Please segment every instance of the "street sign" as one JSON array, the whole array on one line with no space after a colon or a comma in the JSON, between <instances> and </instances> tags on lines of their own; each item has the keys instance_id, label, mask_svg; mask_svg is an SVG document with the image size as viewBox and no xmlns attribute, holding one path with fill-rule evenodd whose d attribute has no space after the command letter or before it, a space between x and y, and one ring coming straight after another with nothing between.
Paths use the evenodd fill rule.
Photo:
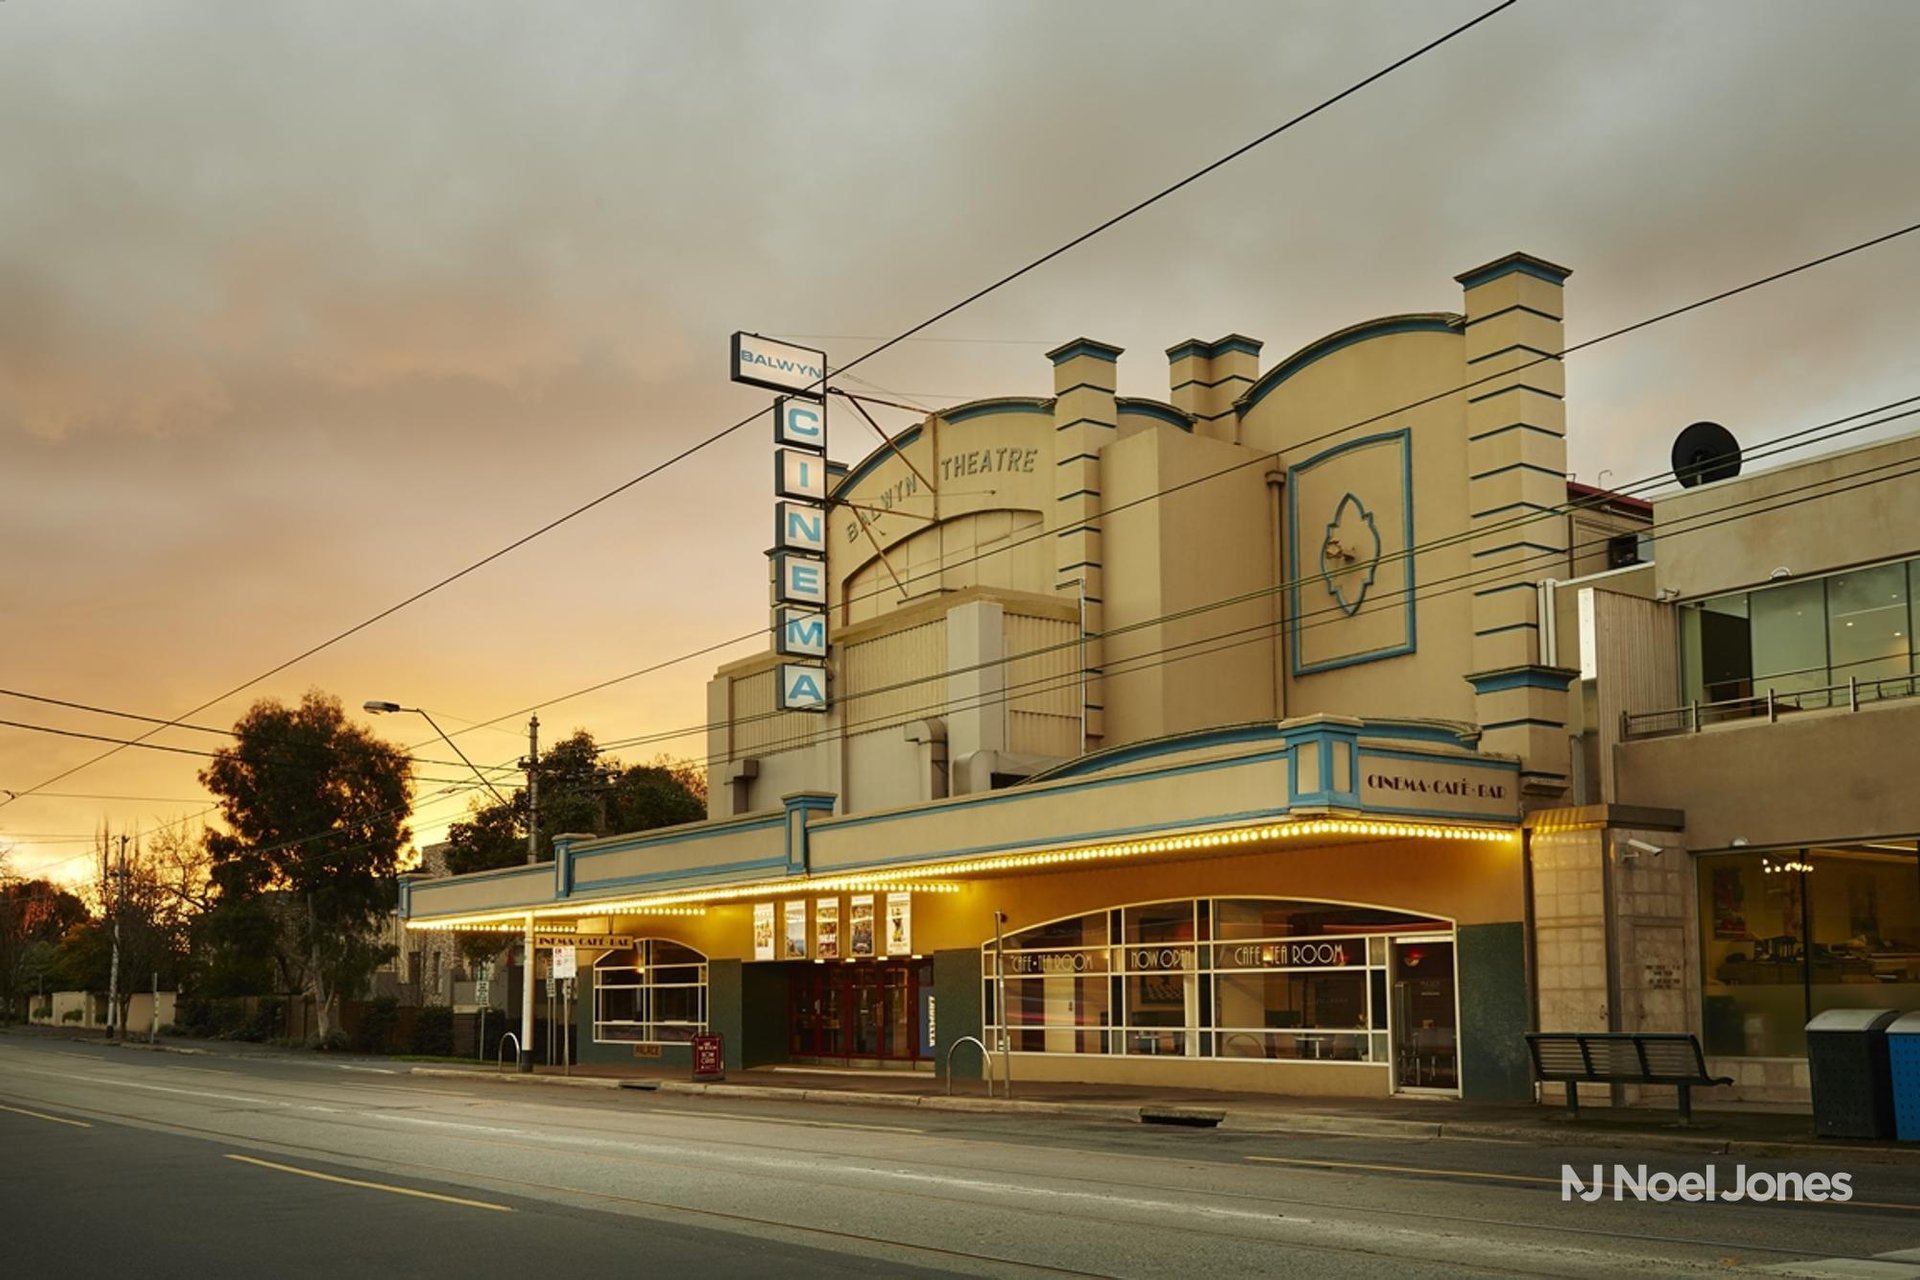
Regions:
<instances>
[{"instance_id":1,"label":"street sign","mask_svg":"<svg viewBox=\"0 0 1920 1280\"><path fill-rule=\"evenodd\" d=\"M717 1081L725 1079L723 1037L718 1034L696 1034L691 1038L692 1056L692 1080L697 1081Z\"/></svg>"},{"instance_id":2,"label":"street sign","mask_svg":"<svg viewBox=\"0 0 1920 1280\"><path fill-rule=\"evenodd\" d=\"M571 980L577 975L577 948L572 946L561 946L554 949L551 972L554 978Z\"/></svg>"},{"instance_id":3,"label":"street sign","mask_svg":"<svg viewBox=\"0 0 1920 1280\"><path fill-rule=\"evenodd\" d=\"M546 996L550 999L556 995L556 979L550 976L545 979L545 984Z\"/></svg>"},{"instance_id":4,"label":"street sign","mask_svg":"<svg viewBox=\"0 0 1920 1280\"><path fill-rule=\"evenodd\" d=\"M490 979L482 978L475 983L475 1003L483 1007L490 1005Z\"/></svg>"},{"instance_id":5,"label":"street sign","mask_svg":"<svg viewBox=\"0 0 1920 1280\"><path fill-rule=\"evenodd\" d=\"M535 948L584 948L610 950L632 950L636 941L632 935L595 934L579 934L564 932L544 932L536 931L533 936Z\"/></svg>"}]
</instances>

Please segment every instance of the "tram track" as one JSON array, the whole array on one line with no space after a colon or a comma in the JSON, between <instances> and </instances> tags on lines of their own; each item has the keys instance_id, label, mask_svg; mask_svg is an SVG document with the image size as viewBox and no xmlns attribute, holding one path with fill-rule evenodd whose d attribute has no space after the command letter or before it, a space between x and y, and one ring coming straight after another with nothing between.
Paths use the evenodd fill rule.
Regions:
<instances>
[{"instance_id":1,"label":"tram track","mask_svg":"<svg viewBox=\"0 0 1920 1280\"><path fill-rule=\"evenodd\" d=\"M114 1122L225 1142L238 1142L278 1151L379 1168L409 1170L433 1177L585 1199L655 1211L801 1233L805 1235L932 1254L996 1266L1016 1267L1038 1274L1100 1275L1104 1274L922 1243L869 1232L839 1230L808 1223L787 1221L555 1182L527 1180L477 1169L465 1169L278 1138L270 1138L48 1099L34 1101ZM1639 1246L1692 1248L1738 1254L1762 1253L1784 1257L1827 1258L1851 1256L1866 1262L1871 1255L1841 1255L1825 1250L1594 1227L1574 1227L1481 1216L1421 1211L1374 1203L1366 1211L1414 1221L1443 1223L1454 1230L1478 1226L1563 1237L1630 1242ZM1354 1204L1266 1193L1195 1189L1163 1183L1051 1173L1042 1175L1050 1181L1113 1192L1207 1196L1269 1211L1260 1215L1278 1221L1304 1222L1282 1208L1353 1212ZM583 1148L580 1139L563 1136L550 1144L447 1131L437 1126L437 1138L466 1145L554 1155L562 1153L629 1166L652 1166L712 1174L714 1164L659 1155ZM1390 1250L1276 1239L1271 1235L1167 1221L1156 1225L1184 1233L1349 1256L1400 1258L1407 1255ZM978 1199L896 1187L873 1188L839 1180L840 1189L853 1193L865 1191L976 1210L983 1205ZM893 1156L892 1165L980 1175L1005 1181L1009 1171L988 1165L946 1163ZM820 1151L731 1140L709 1133L701 1138L702 1146L749 1147L760 1155L770 1150L820 1161ZM328 1121L388 1137L394 1133L366 1116L332 1108ZM804 1175L759 1167L741 1176L818 1185L818 1166ZM1141 1220L1080 1211L1072 1215L1084 1222L1138 1227ZM1540 1274L1538 1267L1506 1268L1481 1258L1471 1265L1477 1271L1524 1275ZM1000 1207L1043 1217L1057 1216L1057 1211L1016 1205ZM684 1141L673 1135L642 1131L634 1140ZM367 1082L366 1087L405 1096L406 1087ZM1104 1153L1163 1164L1170 1157ZM1031 1153L1035 1147L992 1141L996 1147ZM927 1135L932 1140L957 1143L982 1141ZM889 1177L889 1170L843 1170ZM685 1112L670 1118L698 1121L698 1114ZM601 1142L626 1135L594 1133ZM554 1126L574 1131L586 1126L567 1124ZM1712 1268L1712 1263L1694 1262L1692 1268ZM1533 1248L1566 1248L1532 1243ZM464 1095L483 1104L488 1100Z\"/></svg>"}]
</instances>

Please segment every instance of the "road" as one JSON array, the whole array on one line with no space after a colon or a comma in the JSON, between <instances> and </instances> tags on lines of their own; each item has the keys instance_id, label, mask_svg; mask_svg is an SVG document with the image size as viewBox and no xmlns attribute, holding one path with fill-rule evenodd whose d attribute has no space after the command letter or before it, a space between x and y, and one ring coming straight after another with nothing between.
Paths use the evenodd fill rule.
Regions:
<instances>
[{"instance_id":1,"label":"road","mask_svg":"<svg viewBox=\"0 0 1920 1280\"><path fill-rule=\"evenodd\" d=\"M24 1037L0 1037L0 1272L8 1276L480 1276L555 1272L728 1276L1424 1276L1734 1274L1920 1278L1920 1168L1866 1164L1823 1169L1853 1174L1849 1204L1563 1202L1560 1167L1642 1163L1677 1174L1705 1168L1694 1156L1452 1140L1415 1141L1169 1128L1073 1117L963 1113L458 1081L315 1058L190 1057ZM1741 1161L1715 1160L1723 1187ZM1749 1172L1796 1167L1746 1160Z\"/></svg>"}]
</instances>

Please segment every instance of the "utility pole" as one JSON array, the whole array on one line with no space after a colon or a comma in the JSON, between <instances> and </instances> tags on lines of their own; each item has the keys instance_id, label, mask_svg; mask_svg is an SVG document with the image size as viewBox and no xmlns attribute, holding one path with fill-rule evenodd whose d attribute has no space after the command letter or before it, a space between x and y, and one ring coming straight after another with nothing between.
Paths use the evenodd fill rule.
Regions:
<instances>
[{"instance_id":1,"label":"utility pole","mask_svg":"<svg viewBox=\"0 0 1920 1280\"><path fill-rule=\"evenodd\" d=\"M536 715L530 718L529 729L529 754L523 763L528 777L528 790L529 802L527 863L531 865L538 862L538 732L539 722Z\"/></svg>"},{"instance_id":2,"label":"utility pole","mask_svg":"<svg viewBox=\"0 0 1920 1280\"><path fill-rule=\"evenodd\" d=\"M534 912L527 912L522 983L522 1016L518 1068L521 1073L532 1073L531 1047L535 1028L533 987L535 968ZM524 764L527 773L529 806L527 864L532 865L538 862L538 785L539 767L538 744L538 716L533 715L529 724L529 752Z\"/></svg>"},{"instance_id":3,"label":"utility pole","mask_svg":"<svg viewBox=\"0 0 1920 1280\"><path fill-rule=\"evenodd\" d=\"M122 834L119 838L119 851L118 862L109 875L111 885L109 910L112 923L112 950L110 967L109 1004L107 1023L108 1039L114 1037L119 1018L118 982L119 978L121 930L120 921L122 901L124 897L126 868L125 863L128 835Z\"/></svg>"}]
</instances>

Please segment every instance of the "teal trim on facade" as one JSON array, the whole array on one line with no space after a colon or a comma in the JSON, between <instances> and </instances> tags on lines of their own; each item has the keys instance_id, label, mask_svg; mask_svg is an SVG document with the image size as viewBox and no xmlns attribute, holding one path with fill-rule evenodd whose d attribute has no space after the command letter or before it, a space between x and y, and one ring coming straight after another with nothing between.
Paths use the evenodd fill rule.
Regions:
<instances>
[{"instance_id":1,"label":"teal trim on facade","mask_svg":"<svg viewBox=\"0 0 1920 1280\"><path fill-rule=\"evenodd\" d=\"M894 857L836 864L828 874L855 873L877 869L1062 845L1101 842L1157 833L1174 833L1226 825L1281 820L1290 816L1289 807L1281 806L1214 815L1187 821L1133 825L1050 836L1038 841L1011 841L943 850L936 855L908 858Z\"/></svg>"},{"instance_id":2,"label":"teal trim on facade","mask_svg":"<svg viewBox=\"0 0 1920 1280\"><path fill-rule=\"evenodd\" d=\"M1516 312L1530 314L1557 324L1562 323L1564 318L1521 304L1516 304L1479 316L1473 317L1465 322L1468 328Z\"/></svg>"},{"instance_id":3,"label":"teal trim on facade","mask_svg":"<svg viewBox=\"0 0 1920 1280\"><path fill-rule=\"evenodd\" d=\"M1567 549L1521 540L1471 552L1470 558L1481 558L1516 549L1526 549L1545 554L1565 555ZM1535 557L1527 556L1529 560Z\"/></svg>"},{"instance_id":4,"label":"teal trim on facade","mask_svg":"<svg viewBox=\"0 0 1920 1280\"><path fill-rule=\"evenodd\" d=\"M1048 359L1056 365L1080 356L1091 356L1109 363L1116 363L1119 356L1124 353L1124 349L1090 339L1082 338L1065 344L1046 353Z\"/></svg>"},{"instance_id":5,"label":"teal trim on facade","mask_svg":"<svg viewBox=\"0 0 1920 1280\"><path fill-rule=\"evenodd\" d=\"M1256 722L1239 726L1212 729L1113 748L1090 754L1038 774L1029 779L1029 784L1058 781L1094 774L1138 760L1190 751L1250 742L1291 741L1290 735L1276 724Z\"/></svg>"},{"instance_id":6,"label":"teal trim on facade","mask_svg":"<svg viewBox=\"0 0 1920 1280\"><path fill-rule=\"evenodd\" d=\"M1229 335L1211 343L1196 339L1189 339L1165 350L1170 363L1193 356L1210 359L1224 354L1235 353L1247 354L1257 357L1263 349L1264 343L1239 335Z\"/></svg>"},{"instance_id":7,"label":"teal trim on facade","mask_svg":"<svg viewBox=\"0 0 1920 1280\"><path fill-rule=\"evenodd\" d=\"M778 827L784 822L784 813L769 813L742 820L736 819L718 823L694 823L620 836L605 837L590 849L578 849L568 845L568 859L576 863L598 857L630 852L653 845L664 847L727 835ZM464 884L470 877L461 877Z\"/></svg>"},{"instance_id":8,"label":"teal trim on facade","mask_svg":"<svg viewBox=\"0 0 1920 1280\"><path fill-rule=\"evenodd\" d=\"M951 426L982 417L1008 413L1030 413L1050 415L1052 403L1050 399L1030 398L1005 398L972 402L956 406L936 415Z\"/></svg>"},{"instance_id":9,"label":"teal trim on facade","mask_svg":"<svg viewBox=\"0 0 1920 1280\"><path fill-rule=\"evenodd\" d=\"M1469 366L1489 361L1514 351L1524 351L1545 361L1557 360L1560 358L1556 353L1542 350L1525 343L1512 343L1505 347L1471 358L1466 362ZM1536 362L1530 362L1515 367L1516 371Z\"/></svg>"},{"instance_id":10,"label":"teal trim on facade","mask_svg":"<svg viewBox=\"0 0 1920 1280\"><path fill-rule=\"evenodd\" d=\"M708 881L737 873L750 872L780 871L786 867L786 856L782 855L737 861L693 868L672 868L632 875L579 882L570 901L576 905L589 905L598 891L625 888L643 884L660 885L667 881L685 882L688 888L698 887Z\"/></svg>"},{"instance_id":11,"label":"teal trim on facade","mask_svg":"<svg viewBox=\"0 0 1920 1280\"><path fill-rule=\"evenodd\" d=\"M1567 478L1564 473L1529 462L1516 462L1468 476L1469 482L1477 481L1518 470L1530 471L1551 477L1564 483Z\"/></svg>"},{"instance_id":12,"label":"teal trim on facade","mask_svg":"<svg viewBox=\"0 0 1920 1280\"><path fill-rule=\"evenodd\" d=\"M1556 440L1564 440L1564 433L1524 421L1506 424L1481 433L1469 436L1469 443L1490 439L1510 431L1523 430L1535 432Z\"/></svg>"},{"instance_id":13,"label":"teal trim on facade","mask_svg":"<svg viewBox=\"0 0 1920 1280\"><path fill-rule=\"evenodd\" d=\"M1564 514L1560 509L1528 501L1523 500L1503 504L1499 506L1481 511L1470 513L1470 519L1480 519L1501 514L1509 511L1528 510L1540 515L1557 515Z\"/></svg>"},{"instance_id":14,"label":"teal trim on facade","mask_svg":"<svg viewBox=\"0 0 1920 1280\"><path fill-rule=\"evenodd\" d=\"M922 425L916 425L894 437L890 445L884 444L870 454L854 468L846 473L843 479L829 490L829 502L840 498L843 492L851 490L868 474L884 461L897 456L896 451L902 451L917 441L923 430Z\"/></svg>"},{"instance_id":15,"label":"teal trim on facade","mask_svg":"<svg viewBox=\"0 0 1920 1280\"><path fill-rule=\"evenodd\" d=\"M1216 760L1202 761L1110 776L1097 775L1086 778L1063 790L1093 790L1148 779L1211 771L1284 758L1286 751L1284 747L1279 750ZM964 798L956 802L948 802L947 813L999 804L1024 802L1034 798L1033 780L1026 785ZM819 828L824 834L866 825L904 820L923 816L925 810L910 810L867 815L838 816ZM1081 833L1059 837L1063 840L1076 840L1085 838ZM1212 822L1226 819L1208 818L1201 821ZM1286 812L1283 805L1276 813Z\"/></svg>"},{"instance_id":16,"label":"teal trim on facade","mask_svg":"<svg viewBox=\"0 0 1920 1280\"><path fill-rule=\"evenodd\" d=\"M1117 411L1122 415L1130 414L1162 421L1190 433L1195 422L1189 415L1169 405L1144 399L1121 398L1116 400Z\"/></svg>"},{"instance_id":17,"label":"teal trim on facade","mask_svg":"<svg viewBox=\"0 0 1920 1280\"><path fill-rule=\"evenodd\" d=\"M1537 631L1540 627L1537 623L1529 621L1506 624L1473 632L1476 637L1500 634L1511 631L1524 629Z\"/></svg>"},{"instance_id":18,"label":"teal trim on facade","mask_svg":"<svg viewBox=\"0 0 1920 1280\"><path fill-rule=\"evenodd\" d=\"M1495 693L1520 688L1534 688L1557 692L1565 692L1574 676L1570 673L1541 667L1525 667L1465 677L1477 694Z\"/></svg>"},{"instance_id":19,"label":"teal trim on facade","mask_svg":"<svg viewBox=\"0 0 1920 1280\"><path fill-rule=\"evenodd\" d=\"M1529 393L1541 395L1556 401L1565 399L1563 395L1534 385L1521 383L1503 387L1477 395L1469 396L1468 403L1473 404L1489 401L1499 396L1515 393ZM1493 376L1505 376L1505 374L1498 374Z\"/></svg>"},{"instance_id":20,"label":"teal trim on facade","mask_svg":"<svg viewBox=\"0 0 1920 1280\"><path fill-rule=\"evenodd\" d=\"M1410 428L1379 433L1337 445L1288 468L1285 495L1287 517L1289 665L1294 678L1409 654L1417 652L1417 601L1414 557L1410 554L1414 545L1414 502ZM1395 553L1403 567L1404 581L1401 606L1405 612L1405 638L1402 644L1305 665L1300 660L1301 585L1298 482L1302 474L1347 451L1396 441L1400 449L1403 510L1403 548Z\"/></svg>"},{"instance_id":21,"label":"teal trim on facade","mask_svg":"<svg viewBox=\"0 0 1920 1280\"><path fill-rule=\"evenodd\" d=\"M1363 759L1393 759L1417 762L1444 764L1448 766L1472 769L1484 769L1512 774L1517 771L1517 763L1510 760L1490 759L1478 756L1458 757L1442 757L1429 754L1363 745L1359 748Z\"/></svg>"},{"instance_id":22,"label":"teal trim on facade","mask_svg":"<svg viewBox=\"0 0 1920 1280\"><path fill-rule=\"evenodd\" d=\"M1537 590L1533 583L1512 583L1489 588L1475 589L1472 594L1476 597L1485 597L1513 591L1522 591L1533 592Z\"/></svg>"},{"instance_id":23,"label":"teal trim on facade","mask_svg":"<svg viewBox=\"0 0 1920 1280\"><path fill-rule=\"evenodd\" d=\"M1534 727L1554 729L1565 729L1565 722L1529 717L1522 717L1510 720L1487 722L1481 726L1484 732L1492 732L1504 729L1520 727Z\"/></svg>"},{"instance_id":24,"label":"teal trim on facade","mask_svg":"<svg viewBox=\"0 0 1920 1280\"><path fill-rule=\"evenodd\" d=\"M1056 433L1065 431L1082 426L1089 426L1112 430L1117 428L1117 423L1101 419L1086 417L1079 417L1055 425Z\"/></svg>"},{"instance_id":25,"label":"teal trim on facade","mask_svg":"<svg viewBox=\"0 0 1920 1280\"><path fill-rule=\"evenodd\" d=\"M1385 317L1361 323L1322 338L1291 355L1259 378L1235 406L1242 417L1282 383L1312 364L1343 349L1368 341L1401 334L1428 333L1460 334L1461 318L1448 312Z\"/></svg>"},{"instance_id":26,"label":"teal trim on facade","mask_svg":"<svg viewBox=\"0 0 1920 1280\"><path fill-rule=\"evenodd\" d=\"M1469 290L1512 274L1526 275L1560 286L1571 274L1571 270L1524 254L1514 254L1455 277L1464 290Z\"/></svg>"}]
</instances>

